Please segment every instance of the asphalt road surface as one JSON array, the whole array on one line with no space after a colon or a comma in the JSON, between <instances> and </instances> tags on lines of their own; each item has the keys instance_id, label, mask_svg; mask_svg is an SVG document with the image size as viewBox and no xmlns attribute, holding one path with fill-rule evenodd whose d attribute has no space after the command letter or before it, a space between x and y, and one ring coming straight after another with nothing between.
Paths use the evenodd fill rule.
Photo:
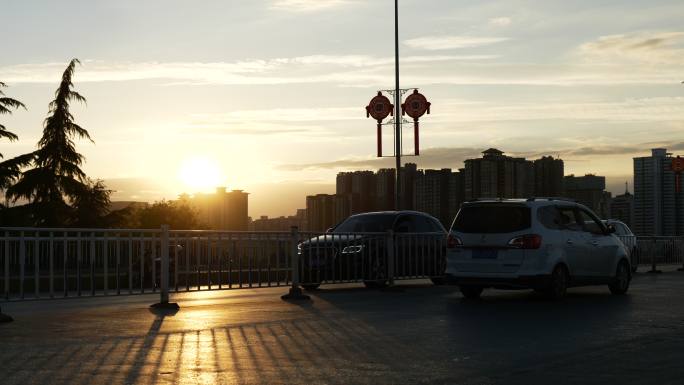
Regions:
<instances>
[{"instance_id":1,"label":"asphalt road surface","mask_svg":"<svg viewBox=\"0 0 684 385\"><path fill-rule=\"evenodd\" d=\"M327 286L313 294L309 303L289 303L279 300L286 288L202 292L172 295L182 308L176 313L152 312L147 306L159 298L151 295L0 303L4 312L16 318L13 323L0 324L0 384L368 384L392 383L401 384L684 384L684 273L670 272L657 275L638 274L627 296L612 296L606 287L571 289L566 300L554 303L528 291L485 291L481 301L465 301L455 287L435 287L423 281L404 282L389 290L366 290L357 285Z\"/></svg>"}]
</instances>

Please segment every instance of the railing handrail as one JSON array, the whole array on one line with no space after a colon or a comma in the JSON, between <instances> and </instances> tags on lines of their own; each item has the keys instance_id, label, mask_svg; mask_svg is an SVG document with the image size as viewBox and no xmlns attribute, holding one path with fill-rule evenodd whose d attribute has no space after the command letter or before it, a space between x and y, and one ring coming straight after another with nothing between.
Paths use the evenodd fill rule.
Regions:
<instances>
[{"instance_id":1,"label":"railing handrail","mask_svg":"<svg viewBox=\"0 0 684 385\"><path fill-rule=\"evenodd\" d=\"M140 232L149 233L161 233L161 229L136 229L114 228L62 228L40 227L0 227L0 232L9 231L39 232L80 232L84 233L101 232L133 232L142 233Z\"/></svg>"}]
</instances>

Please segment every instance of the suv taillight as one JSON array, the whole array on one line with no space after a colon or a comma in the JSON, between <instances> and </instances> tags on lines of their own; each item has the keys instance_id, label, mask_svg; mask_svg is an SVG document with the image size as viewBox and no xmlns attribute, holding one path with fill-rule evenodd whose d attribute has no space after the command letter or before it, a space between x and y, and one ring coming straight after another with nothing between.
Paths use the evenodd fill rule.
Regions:
<instances>
[{"instance_id":1,"label":"suv taillight","mask_svg":"<svg viewBox=\"0 0 684 385\"><path fill-rule=\"evenodd\" d=\"M447 240L447 248L451 249L454 248L463 246L461 239L451 234L449 234Z\"/></svg>"},{"instance_id":2,"label":"suv taillight","mask_svg":"<svg viewBox=\"0 0 684 385\"><path fill-rule=\"evenodd\" d=\"M539 249L542 243L542 237L537 234L528 234L512 238L507 244L511 247L523 249Z\"/></svg>"}]
</instances>

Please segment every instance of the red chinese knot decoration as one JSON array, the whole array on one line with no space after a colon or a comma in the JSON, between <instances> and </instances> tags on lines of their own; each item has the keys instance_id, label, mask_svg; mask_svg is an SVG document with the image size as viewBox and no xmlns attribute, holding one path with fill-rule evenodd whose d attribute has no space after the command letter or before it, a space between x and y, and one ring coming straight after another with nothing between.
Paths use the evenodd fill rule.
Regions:
<instances>
[{"instance_id":1,"label":"red chinese knot decoration","mask_svg":"<svg viewBox=\"0 0 684 385\"><path fill-rule=\"evenodd\" d=\"M430 107L431 103L416 89L414 89L413 93L409 95L401 106L402 108L402 115L406 114L414 120L414 141L415 155L419 155L419 126L418 119L426 113L430 114Z\"/></svg>"},{"instance_id":2,"label":"red chinese knot decoration","mask_svg":"<svg viewBox=\"0 0 684 385\"><path fill-rule=\"evenodd\" d=\"M407 115L413 119L414 123L414 139L415 151L414 155L419 155L419 125L418 121L425 113L430 114L430 109L431 103L415 88L412 93L408 96L403 104L401 104L402 116ZM382 121L390 115L394 116L394 106L386 96L382 95L382 91L378 91L377 95L372 98L369 104L366 108L367 117L371 117L377 121L377 156L382 158ZM402 117L394 117L399 120L399 124L401 124Z\"/></svg>"},{"instance_id":3,"label":"red chinese knot decoration","mask_svg":"<svg viewBox=\"0 0 684 385\"><path fill-rule=\"evenodd\" d=\"M393 114L394 107L391 103L390 100L379 91L377 95L372 98L368 106L366 106L367 117L373 117L377 122L377 156L382 158L382 120Z\"/></svg>"}]
</instances>

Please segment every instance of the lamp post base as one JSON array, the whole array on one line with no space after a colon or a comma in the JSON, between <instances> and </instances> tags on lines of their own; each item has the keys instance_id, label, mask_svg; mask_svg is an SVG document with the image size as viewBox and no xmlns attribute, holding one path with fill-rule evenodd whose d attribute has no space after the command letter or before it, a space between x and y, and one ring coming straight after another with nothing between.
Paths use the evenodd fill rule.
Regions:
<instances>
[{"instance_id":1,"label":"lamp post base","mask_svg":"<svg viewBox=\"0 0 684 385\"><path fill-rule=\"evenodd\" d=\"M167 302L165 303L158 303L151 305L150 304L150 308L156 309L169 310L179 310L180 308L178 304L176 303Z\"/></svg>"},{"instance_id":2,"label":"lamp post base","mask_svg":"<svg viewBox=\"0 0 684 385\"><path fill-rule=\"evenodd\" d=\"M288 293L281 296L281 299L286 301L293 300L310 300L310 296L303 294L302 288L298 287L291 287Z\"/></svg>"}]
</instances>

